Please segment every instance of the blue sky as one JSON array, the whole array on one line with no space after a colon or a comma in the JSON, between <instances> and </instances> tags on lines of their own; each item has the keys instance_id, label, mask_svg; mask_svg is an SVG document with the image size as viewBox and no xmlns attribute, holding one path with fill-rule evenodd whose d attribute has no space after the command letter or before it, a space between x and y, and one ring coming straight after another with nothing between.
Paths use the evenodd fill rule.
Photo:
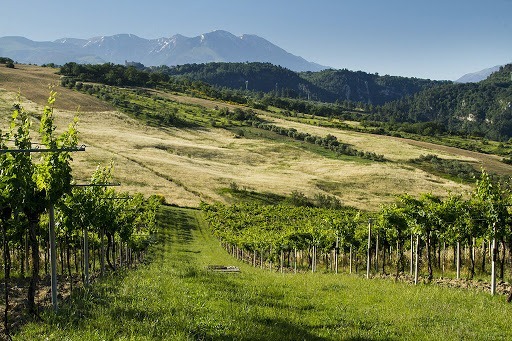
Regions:
<instances>
[{"instance_id":1,"label":"blue sky","mask_svg":"<svg viewBox=\"0 0 512 341\"><path fill-rule=\"evenodd\" d=\"M3 0L0 7L0 36L19 35L38 41L47 41L65 37L84 38L122 33L131 33L144 38L169 37L178 33L191 37L218 29L226 30L236 35L256 34L294 54L323 65L375 73L435 79L456 79L466 73L506 63L512 62L512 0L432 0L428 1L404 0L231 0L145 1L95 0L77 1Z\"/></svg>"}]
</instances>

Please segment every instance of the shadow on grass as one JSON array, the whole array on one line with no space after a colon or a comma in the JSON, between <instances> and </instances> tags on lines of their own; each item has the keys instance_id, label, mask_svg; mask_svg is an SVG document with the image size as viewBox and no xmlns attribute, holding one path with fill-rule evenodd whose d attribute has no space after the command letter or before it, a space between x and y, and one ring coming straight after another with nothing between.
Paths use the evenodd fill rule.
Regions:
<instances>
[{"instance_id":1,"label":"shadow on grass","mask_svg":"<svg viewBox=\"0 0 512 341\"><path fill-rule=\"evenodd\" d=\"M141 271L140 275L130 276L130 281L125 281L128 271L110 275L102 279L87 289L76 290L67 301L63 302L57 315L48 310L43 316L40 330L32 331L33 335L67 335L72 332L78 335L100 335L104 339L141 339L170 340L172 335L177 335L182 339L209 340L312 340L316 341L336 339L363 340L362 338L344 338L342 334L327 337L319 336L324 328L334 331L346 328L353 330L360 328L338 321L339 325L319 325L310 323L307 313L314 313L316 307L308 301L290 302L280 289L256 284L257 276L249 274L244 277L236 274L211 273L198 266L198 258L214 244L209 240L196 240L200 234L207 234L199 225L195 211L166 207L159 213L160 231L157 244L153 245L148 266L134 271ZM291 313L295 318L287 318Z\"/></svg>"}]
</instances>

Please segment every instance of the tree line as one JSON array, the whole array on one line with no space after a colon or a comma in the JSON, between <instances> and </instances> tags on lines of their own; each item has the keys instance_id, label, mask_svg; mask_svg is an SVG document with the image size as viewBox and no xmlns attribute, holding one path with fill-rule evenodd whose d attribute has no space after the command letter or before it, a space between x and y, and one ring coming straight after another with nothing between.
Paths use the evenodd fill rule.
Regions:
<instances>
[{"instance_id":1,"label":"tree line","mask_svg":"<svg viewBox=\"0 0 512 341\"><path fill-rule=\"evenodd\" d=\"M386 161L384 155L366 151L359 150L348 144L339 141L336 136L329 134L323 137L312 135L308 133L300 132L294 128L287 128L264 122L253 121L253 126L274 132L280 135L287 136L296 140L321 146L332 151L338 155L342 155L353 156L380 162Z\"/></svg>"}]
</instances>

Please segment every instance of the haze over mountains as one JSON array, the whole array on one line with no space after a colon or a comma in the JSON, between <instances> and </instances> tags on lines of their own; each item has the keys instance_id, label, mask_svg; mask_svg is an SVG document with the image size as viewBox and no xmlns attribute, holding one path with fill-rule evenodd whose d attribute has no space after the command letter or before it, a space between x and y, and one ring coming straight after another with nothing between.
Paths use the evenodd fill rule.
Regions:
<instances>
[{"instance_id":1,"label":"haze over mountains","mask_svg":"<svg viewBox=\"0 0 512 341\"><path fill-rule=\"evenodd\" d=\"M229 32L221 30L217 30L194 37L187 37L177 34L169 38L145 39L132 34L121 34L84 39L70 38L63 38L53 41L40 42L17 36L0 37L0 56L10 58L19 63L34 64L42 65L52 63L60 65L71 62L96 64L108 62L118 64L123 64L127 61L139 62L147 66L196 64L215 62L265 62L284 67L296 72L325 70L330 68L301 58L288 52L265 39L255 35L247 34L236 36ZM485 79L493 72L498 70L500 66L494 66L480 71L468 73L453 81L460 83L477 82Z\"/></svg>"},{"instance_id":2,"label":"haze over mountains","mask_svg":"<svg viewBox=\"0 0 512 341\"><path fill-rule=\"evenodd\" d=\"M498 65L493 67L488 68L478 71L466 74L455 81L455 82L460 83L468 83L472 82L474 83L479 82L486 79L487 78L493 73L499 70L502 65Z\"/></svg>"},{"instance_id":3,"label":"haze over mountains","mask_svg":"<svg viewBox=\"0 0 512 341\"><path fill-rule=\"evenodd\" d=\"M168 65L169 66L196 63L221 62L267 62L285 67L294 71L318 71L328 68L294 55L256 35L245 34L241 36L236 36L226 31L219 30L190 38L178 34L168 38L146 39L130 34L122 34L84 39L64 38L51 42L36 42L23 37L0 37L0 56L8 57L20 63L46 64L50 63L63 64L67 62L90 63L102 63L109 62L117 64L123 64L127 61L136 61L148 66Z\"/></svg>"}]
</instances>

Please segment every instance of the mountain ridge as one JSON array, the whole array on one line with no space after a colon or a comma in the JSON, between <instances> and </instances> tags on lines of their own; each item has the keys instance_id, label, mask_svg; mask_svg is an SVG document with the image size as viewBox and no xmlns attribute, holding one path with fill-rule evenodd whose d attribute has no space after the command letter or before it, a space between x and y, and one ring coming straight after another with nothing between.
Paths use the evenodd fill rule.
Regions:
<instances>
[{"instance_id":1,"label":"mountain ridge","mask_svg":"<svg viewBox=\"0 0 512 341\"><path fill-rule=\"evenodd\" d=\"M296 72L267 63L221 63L217 62L204 64L184 64L161 71L173 76L179 76L221 87L225 87L237 90L246 89L265 93L278 92L281 96L295 98L306 98L331 103L344 101L359 102L366 104L379 105L417 93L422 90L436 85L445 84L447 81L436 81L396 76L381 76L360 71L340 70L328 69L316 72Z\"/></svg>"},{"instance_id":2,"label":"mountain ridge","mask_svg":"<svg viewBox=\"0 0 512 341\"><path fill-rule=\"evenodd\" d=\"M126 33L109 36L99 36L86 39L67 37L51 41L37 42L24 37L14 36L0 37L0 56L8 57L21 63L46 64L52 63L59 64L64 64L68 62L89 63L102 63L109 62L122 65L127 60L139 62L148 66L156 66L165 65L172 66L186 64L216 62L267 62L287 68L297 72L306 71L318 71L328 68L319 64L310 62L299 56L294 55L265 39L253 34L234 35L227 31L217 30L194 37L188 37L178 34L171 37L164 37L153 39L145 39L133 34Z\"/></svg>"},{"instance_id":3,"label":"mountain ridge","mask_svg":"<svg viewBox=\"0 0 512 341\"><path fill-rule=\"evenodd\" d=\"M498 65L478 71L469 73L466 74L454 81L456 83L476 83L482 81L486 79L493 73L499 70L501 66L507 65L505 64L501 64L503 65Z\"/></svg>"}]
</instances>

